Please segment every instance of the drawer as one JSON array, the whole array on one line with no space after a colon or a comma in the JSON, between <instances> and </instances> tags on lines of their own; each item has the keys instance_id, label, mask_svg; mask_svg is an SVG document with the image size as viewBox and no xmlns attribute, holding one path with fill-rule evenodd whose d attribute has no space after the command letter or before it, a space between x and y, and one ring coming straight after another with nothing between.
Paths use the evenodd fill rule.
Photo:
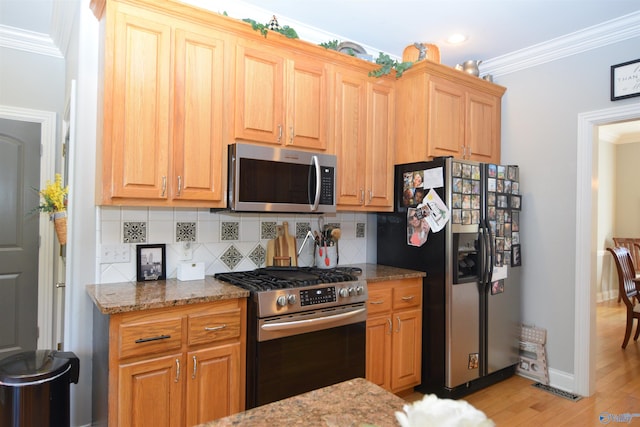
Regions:
<instances>
[{"instance_id":1,"label":"drawer","mask_svg":"<svg viewBox=\"0 0 640 427\"><path fill-rule=\"evenodd\" d=\"M372 289L370 288L368 292L367 309L368 315L390 311L392 306L392 288L380 289Z\"/></svg>"},{"instance_id":2,"label":"drawer","mask_svg":"<svg viewBox=\"0 0 640 427\"><path fill-rule=\"evenodd\" d=\"M119 327L119 358L124 358L162 352L180 350L182 343L182 316L172 316L154 320L148 320L132 323L122 323Z\"/></svg>"},{"instance_id":3,"label":"drawer","mask_svg":"<svg viewBox=\"0 0 640 427\"><path fill-rule=\"evenodd\" d=\"M414 284L395 287L393 295L393 306L394 310L407 308L420 306L422 302L422 282L418 284Z\"/></svg>"},{"instance_id":4,"label":"drawer","mask_svg":"<svg viewBox=\"0 0 640 427\"><path fill-rule=\"evenodd\" d=\"M241 314L242 312L240 308L235 308L222 311L202 312L188 315L188 344L191 345L203 344L223 340L234 338L240 339L242 321Z\"/></svg>"}]
</instances>

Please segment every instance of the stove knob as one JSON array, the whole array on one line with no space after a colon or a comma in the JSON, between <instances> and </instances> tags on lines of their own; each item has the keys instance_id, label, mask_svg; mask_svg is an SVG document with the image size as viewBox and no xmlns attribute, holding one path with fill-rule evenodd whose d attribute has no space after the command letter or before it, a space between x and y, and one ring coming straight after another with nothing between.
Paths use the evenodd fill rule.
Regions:
<instances>
[{"instance_id":1,"label":"stove knob","mask_svg":"<svg viewBox=\"0 0 640 427\"><path fill-rule=\"evenodd\" d=\"M340 297L345 298L349 296L349 292L347 288L341 288L339 291L339 293Z\"/></svg>"},{"instance_id":2,"label":"stove knob","mask_svg":"<svg viewBox=\"0 0 640 427\"><path fill-rule=\"evenodd\" d=\"M295 294L292 294L288 296L288 302L290 305L294 305L295 304L297 299Z\"/></svg>"},{"instance_id":3,"label":"stove knob","mask_svg":"<svg viewBox=\"0 0 640 427\"><path fill-rule=\"evenodd\" d=\"M361 295L364 294L364 287L360 286L357 286L356 289L356 293L357 295Z\"/></svg>"},{"instance_id":4,"label":"stove knob","mask_svg":"<svg viewBox=\"0 0 640 427\"><path fill-rule=\"evenodd\" d=\"M351 287L348 290L349 295L351 296L355 295L356 291L355 288Z\"/></svg>"},{"instance_id":5,"label":"stove knob","mask_svg":"<svg viewBox=\"0 0 640 427\"><path fill-rule=\"evenodd\" d=\"M278 295L277 302L276 300L277 305L283 307L287 305L287 296L283 295L279 296Z\"/></svg>"}]
</instances>

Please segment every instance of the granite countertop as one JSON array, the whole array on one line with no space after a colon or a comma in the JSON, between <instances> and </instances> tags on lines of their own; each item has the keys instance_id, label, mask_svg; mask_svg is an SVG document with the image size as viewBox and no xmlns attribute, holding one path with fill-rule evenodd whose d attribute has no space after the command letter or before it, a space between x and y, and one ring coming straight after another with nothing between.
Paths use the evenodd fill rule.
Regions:
<instances>
[{"instance_id":1,"label":"granite countertop","mask_svg":"<svg viewBox=\"0 0 640 427\"><path fill-rule=\"evenodd\" d=\"M425 277L426 273L422 271L411 270L407 269L388 266L375 264L354 264L347 267L357 267L362 269L362 274L360 278L365 280L370 283L372 283L390 280L396 280L420 277Z\"/></svg>"},{"instance_id":2,"label":"granite countertop","mask_svg":"<svg viewBox=\"0 0 640 427\"><path fill-rule=\"evenodd\" d=\"M401 398L362 378L357 378L279 401L268 404L200 425L199 427L245 426L288 426L299 426L312 427L317 426L336 427L359 426L395 427L399 425L395 417L395 411L402 411L403 407L407 402Z\"/></svg>"},{"instance_id":3,"label":"granite countertop","mask_svg":"<svg viewBox=\"0 0 640 427\"><path fill-rule=\"evenodd\" d=\"M86 290L93 302L103 314L114 314L142 310L216 301L226 299L245 298L249 296L249 291L243 289L215 279L207 275L203 280L179 281L175 279L169 279L162 281L114 283L109 284L87 285Z\"/></svg>"},{"instance_id":4,"label":"granite countertop","mask_svg":"<svg viewBox=\"0 0 640 427\"><path fill-rule=\"evenodd\" d=\"M249 291L218 280L211 276L206 276L203 280L183 281L175 279L169 279L162 281L136 282L128 282L86 285L86 291L99 310L104 314L113 314L150 309L160 308L238 298L245 298L249 296ZM388 280L394 280L426 276L424 272L373 264L355 264L342 267L357 267L363 269L359 279L372 283Z\"/></svg>"}]
</instances>

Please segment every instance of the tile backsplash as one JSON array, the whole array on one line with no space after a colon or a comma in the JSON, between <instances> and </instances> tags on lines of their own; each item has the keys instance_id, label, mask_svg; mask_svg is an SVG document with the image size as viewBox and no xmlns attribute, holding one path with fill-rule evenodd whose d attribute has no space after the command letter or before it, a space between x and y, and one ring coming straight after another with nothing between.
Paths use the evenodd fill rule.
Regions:
<instances>
[{"instance_id":1,"label":"tile backsplash","mask_svg":"<svg viewBox=\"0 0 640 427\"><path fill-rule=\"evenodd\" d=\"M265 266L267 241L276 237L276 225L288 221L289 233L295 235L298 250L308 230L318 230L318 215L241 213L223 212L213 213L206 209L116 207L100 207L99 211L98 232L98 262L100 266L100 283L136 281L136 244L166 244L166 278L176 278L178 264L185 262L204 262L206 275L212 275L218 272L251 270ZM341 228L342 234L339 244L339 265L367 262L367 238L370 231L366 224L371 217L365 213L343 212L323 215L326 223ZM121 245L129 249L129 262L106 263L102 258L102 247ZM313 265L313 241L309 240L297 260L300 267Z\"/></svg>"}]
</instances>

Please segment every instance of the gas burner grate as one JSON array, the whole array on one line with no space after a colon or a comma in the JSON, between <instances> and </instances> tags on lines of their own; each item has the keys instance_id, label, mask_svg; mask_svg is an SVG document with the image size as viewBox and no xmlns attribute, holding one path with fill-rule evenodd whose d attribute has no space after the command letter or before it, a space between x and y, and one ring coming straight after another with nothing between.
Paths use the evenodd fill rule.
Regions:
<instances>
[{"instance_id":1,"label":"gas burner grate","mask_svg":"<svg viewBox=\"0 0 640 427\"><path fill-rule=\"evenodd\" d=\"M215 274L215 278L244 288L251 291L258 292L276 289L291 288L317 285L325 283L333 283L353 281L358 280L357 276L362 270L358 268L344 267L340 267L332 269L321 269L313 267L300 267L296 268L286 267L268 267L249 271L221 273Z\"/></svg>"}]
</instances>

